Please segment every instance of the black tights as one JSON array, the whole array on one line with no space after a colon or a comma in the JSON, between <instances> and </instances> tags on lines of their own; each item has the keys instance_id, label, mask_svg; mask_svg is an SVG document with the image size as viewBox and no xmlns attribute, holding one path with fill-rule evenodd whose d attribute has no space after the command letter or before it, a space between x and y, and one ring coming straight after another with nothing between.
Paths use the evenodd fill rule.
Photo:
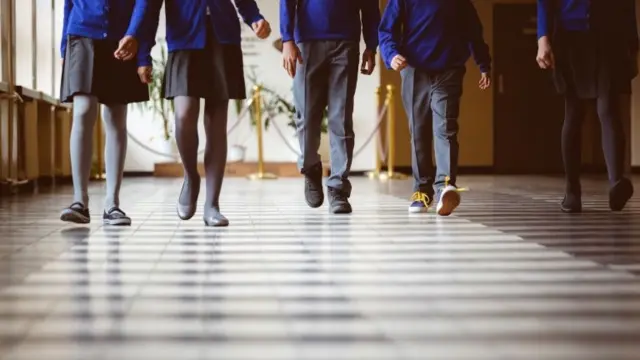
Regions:
<instances>
[{"instance_id":1,"label":"black tights","mask_svg":"<svg viewBox=\"0 0 640 360\"><path fill-rule=\"evenodd\" d=\"M227 152L227 122L228 100L220 101L206 100L204 122L206 137L206 144L204 161L206 180L206 191L205 212L209 209L219 210L219 198L226 166ZM197 170L198 160L198 149L199 143L197 126L200 110L200 98L179 96L174 99L176 118L176 139L185 172L185 190L182 196L189 197L197 196L197 189L190 189L189 185L200 184L195 178L200 178ZM185 204L193 203L195 199L181 199L180 203Z\"/></svg>"},{"instance_id":2,"label":"black tights","mask_svg":"<svg viewBox=\"0 0 640 360\"><path fill-rule=\"evenodd\" d=\"M624 169L625 149L625 138L620 109L620 98L615 95L597 98L596 102L598 115L601 126L602 144L610 185L613 185L622 179ZM565 117L562 132L562 153L567 183L567 192L580 195L581 142L581 129L586 113L586 105L590 101L567 96L565 100Z\"/></svg>"}]
</instances>

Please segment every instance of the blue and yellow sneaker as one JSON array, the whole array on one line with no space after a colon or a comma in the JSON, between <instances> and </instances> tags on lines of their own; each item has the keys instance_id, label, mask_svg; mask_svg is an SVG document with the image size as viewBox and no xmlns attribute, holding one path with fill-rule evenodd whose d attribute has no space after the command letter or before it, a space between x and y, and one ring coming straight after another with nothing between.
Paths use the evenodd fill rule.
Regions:
<instances>
[{"instance_id":1,"label":"blue and yellow sneaker","mask_svg":"<svg viewBox=\"0 0 640 360\"><path fill-rule=\"evenodd\" d=\"M413 194L411 198L411 203L408 209L410 213L424 213L428 212L428 210L431 204L431 198L425 193L417 191Z\"/></svg>"}]
</instances>

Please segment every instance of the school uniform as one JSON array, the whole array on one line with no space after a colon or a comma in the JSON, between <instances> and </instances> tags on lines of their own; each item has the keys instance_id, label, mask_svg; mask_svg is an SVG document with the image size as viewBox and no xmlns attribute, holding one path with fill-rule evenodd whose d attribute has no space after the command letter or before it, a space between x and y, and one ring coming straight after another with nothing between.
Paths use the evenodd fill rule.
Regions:
<instances>
[{"instance_id":1,"label":"school uniform","mask_svg":"<svg viewBox=\"0 0 640 360\"><path fill-rule=\"evenodd\" d=\"M554 82L559 93L575 96L582 99L592 99L613 93L620 94L629 94L631 90L631 81L635 74L635 59L631 55L638 51L638 39L635 8L635 0L617 0L613 1L597 0L538 0L538 37L547 36L551 38L556 64L553 74Z\"/></svg>"},{"instance_id":2,"label":"school uniform","mask_svg":"<svg viewBox=\"0 0 640 360\"><path fill-rule=\"evenodd\" d=\"M472 54L482 73L491 72L491 59L488 48L483 39L483 29L475 9L469 0L390 0L383 15L379 31L381 54L386 65L390 68L392 59L399 54L407 60L408 66L401 71L403 103L408 117L411 132L414 191L428 195L430 202L435 190L442 189L447 182L455 186L458 166L458 120L466 62ZM432 139L434 135L437 168L434 182L432 159Z\"/></svg>"},{"instance_id":3,"label":"school uniform","mask_svg":"<svg viewBox=\"0 0 640 360\"><path fill-rule=\"evenodd\" d=\"M565 96L565 116L562 133L562 154L566 176L566 193L560 209L566 212L580 212L582 208L580 179L581 159L581 130L586 111L584 100L595 100L602 131L602 143L610 184L610 208L615 211L621 210L633 193L633 187L630 181L624 177L625 138L620 109L619 95L631 94L631 81L637 74L637 55L639 46L637 29L635 0L538 0L538 37L550 37L555 63L552 74L557 91Z\"/></svg>"},{"instance_id":4,"label":"school uniform","mask_svg":"<svg viewBox=\"0 0 640 360\"><path fill-rule=\"evenodd\" d=\"M162 92L165 98L171 99L177 96L183 96L217 100L246 99L246 92L243 68L243 56L241 46L241 30L234 2L245 23L250 26L263 18L254 0L215 0L165 0L166 26L166 40L169 52ZM163 0L150 0L152 12L159 13Z\"/></svg>"},{"instance_id":5,"label":"school uniform","mask_svg":"<svg viewBox=\"0 0 640 360\"><path fill-rule=\"evenodd\" d=\"M141 41L145 30L148 0L65 0L61 52L63 64L60 99L64 102L71 102L75 94L94 95L102 104L125 104L149 100L148 87L140 81L137 71L138 66L151 66L150 46ZM135 37L139 44L139 49L136 59L128 61L122 61L113 57L119 42L126 35Z\"/></svg>"},{"instance_id":6,"label":"school uniform","mask_svg":"<svg viewBox=\"0 0 640 360\"><path fill-rule=\"evenodd\" d=\"M294 79L294 100L296 111L296 120L301 153L298 166L303 174L321 178L321 160L318 152L321 135L321 125L325 109L328 105L328 124L330 136L331 174L325 185L347 198L351 192L351 185L348 179L354 149L353 111L360 56L360 41L362 33L367 49L375 52L378 46L377 29L380 17L378 0L280 0L280 29L283 42L296 41L304 62L298 65Z\"/></svg>"}]
</instances>

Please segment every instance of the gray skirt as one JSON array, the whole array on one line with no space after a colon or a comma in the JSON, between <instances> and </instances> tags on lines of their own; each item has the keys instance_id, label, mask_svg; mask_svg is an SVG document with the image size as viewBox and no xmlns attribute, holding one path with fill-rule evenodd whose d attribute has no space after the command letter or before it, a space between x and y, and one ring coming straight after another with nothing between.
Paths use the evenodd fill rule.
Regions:
<instances>
[{"instance_id":1,"label":"gray skirt","mask_svg":"<svg viewBox=\"0 0 640 360\"><path fill-rule=\"evenodd\" d=\"M553 72L553 76L556 88L559 93L569 96L574 96L581 99L592 99L613 94L631 94L631 83L634 76L633 71L633 61L628 50L628 45L623 41L615 37L599 35L593 32L567 32L561 31L555 35L553 44L556 66Z\"/></svg>"},{"instance_id":2,"label":"gray skirt","mask_svg":"<svg viewBox=\"0 0 640 360\"><path fill-rule=\"evenodd\" d=\"M61 81L60 98L61 102L72 102L75 95L80 94L95 96L101 104L127 104L137 102L144 102L149 100L149 93L148 86L140 81L137 71L137 60L121 61L115 58L113 54L118 46L118 42L110 40L97 40L79 36L69 35L63 65Z\"/></svg>"},{"instance_id":3,"label":"gray skirt","mask_svg":"<svg viewBox=\"0 0 640 360\"><path fill-rule=\"evenodd\" d=\"M237 44L221 44L216 40L210 21L207 27L207 41L204 49L184 50L173 51L169 54L164 76L162 95L169 100L179 96L183 96L217 100L246 99L246 91L243 66L243 56L241 46Z\"/></svg>"}]
</instances>

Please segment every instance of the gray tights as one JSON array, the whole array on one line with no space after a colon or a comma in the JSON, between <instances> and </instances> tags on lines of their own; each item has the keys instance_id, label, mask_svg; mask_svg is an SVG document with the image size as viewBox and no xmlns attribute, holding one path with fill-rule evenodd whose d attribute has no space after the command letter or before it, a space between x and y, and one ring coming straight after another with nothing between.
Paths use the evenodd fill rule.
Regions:
<instances>
[{"instance_id":1,"label":"gray tights","mask_svg":"<svg viewBox=\"0 0 640 360\"><path fill-rule=\"evenodd\" d=\"M74 188L74 202L79 202L88 207L89 202L88 191L88 183L91 170L93 154L93 133L97 117L98 105L97 98L89 95L75 95L73 101L73 118L70 145L72 173ZM127 105L119 104L115 105L104 105L103 115L106 137L105 152L106 188L106 197L104 207L106 211L119 206L119 194L121 185L127 146L126 122L127 116Z\"/></svg>"},{"instance_id":2,"label":"gray tights","mask_svg":"<svg viewBox=\"0 0 640 360\"><path fill-rule=\"evenodd\" d=\"M219 198L226 165L227 151L227 122L228 100L206 100L204 122L206 137L205 160L206 189L205 216L214 212L219 212ZM179 96L174 99L176 118L176 140L182 160L185 176L185 182L184 189L179 200L180 204L187 205L196 201L199 189L194 189L195 185L199 186L199 175L197 170L198 136L197 126L200 108L200 98Z\"/></svg>"}]
</instances>

